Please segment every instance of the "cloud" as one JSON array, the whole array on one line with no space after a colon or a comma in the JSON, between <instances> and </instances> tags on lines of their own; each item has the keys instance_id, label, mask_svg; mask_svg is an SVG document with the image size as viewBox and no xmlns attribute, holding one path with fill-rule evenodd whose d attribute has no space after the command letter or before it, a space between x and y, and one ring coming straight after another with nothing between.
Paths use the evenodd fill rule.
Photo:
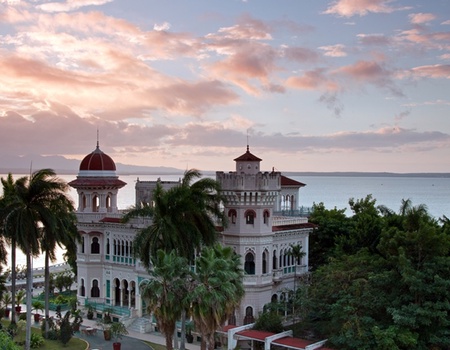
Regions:
<instances>
[{"instance_id":1,"label":"cloud","mask_svg":"<svg viewBox=\"0 0 450 350\"><path fill-rule=\"evenodd\" d=\"M286 84L289 87L297 89L308 90L319 90L334 91L338 89L337 83L333 81L328 78L325 69L316 69L306 72L300 76L292 76L287 79Z\"/></svg>"},{"instance_id":2,"label":"cloud","mask_svg":"<svg viewBox=\"0 0 450 350\"><path fill-rule=\"evenodd\" d=\"M426 78L443 79L450 79L450 65L445 65L437 64L435 65L431 65L415 67L410 70L411 74L416 77Z\"/></svg>"},{"instance_id":3,"label":"cloud","mask_svg":"<svg viewBox=\"0 0 450 350\"><path fill-rule=\"evenodd\" d=\"M333 74L345 80L358 84L359 86L363 86L369 84L388 90L396 96L403 96L403 93L397 88L392 79L393 73L383 65L374 61L365 61L361 60L354 63L354 64L340 67L334 70Z\"/></svg>"},{"instance_id":4,"label":"cloud","mask_svg":"<svg viewBox=\"0 0 450 350\"><path fill-rule=\"evenodd\" d=\"M366 45L373 46L371 45L382 46L388 45L392 42L391 38L387 37L383 34L358 34L357 36L359 40L359 42L363 44L364 45Z\"/></svg>"},{"instance_id":5,"label":"cloud","mask_svg":"<svg viewBox=\"0 0 450 350\"><path fill-rule=\"evenodd\" d=\"M334 44L336 45L323 46L319 47L319 49L325 51L324 55L330 57L343 57L347 56L347 54L344 49L345 49L345 45L341 44Z\"/></svg>"},{"instance_id":6,"label":"cloud","mask_svg":"<svg viewBox=\"0 0 450 350\"><path fill-rule=\"evenodd\" d=\"M154 28L155 31L165 31L169 30L171 26L170 23L166 22L165 22L161 24L155 24L153 28Z\"/></svg>"},{"instance_id":7,"label":"cloud","mask_svg":"<svg viewBox=\"0 0 450 350\"><path fill-rule=\"evenodd\" d=\"M415 13L413 14L409 14L408 17L410 18L410 22L413 24L423 24L434 20L437 17L433 14L429 13Z\"/></svg>"},{"instance_id":8,"label":"cloud","mask_svg":"<svg viewBox=\"0 0 450 350\"><path fill-rule=\"evenodd\" d=\"M336 15L344 17L351 17L355 15L364 16L370 13L391 13L397 10L389 5L393 0L339 0L333 2L327 9L324 13Z\"/></svg>"},{"instance_id":9,"label":"cloud","mask_svg":"<svg viewBox=\"0 0 450 350\"><path fill-rule=\"evenodd\" d=\"M43 4L37 6L37 8L43 11L48 12L65 12L77 10L83 7L94 6L100 6L113 1L114 0L68 0L65 2L50 2Z\"/></svg>"}]
</instances>

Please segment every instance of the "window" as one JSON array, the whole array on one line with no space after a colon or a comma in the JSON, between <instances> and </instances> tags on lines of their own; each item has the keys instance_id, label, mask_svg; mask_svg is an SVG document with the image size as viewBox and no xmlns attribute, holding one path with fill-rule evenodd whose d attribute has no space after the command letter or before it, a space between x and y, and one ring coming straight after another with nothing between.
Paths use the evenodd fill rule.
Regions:
<instances>
[{"instance_id":1,"label":"window","mask_svg":"<svg viewBox=\"0 0 450 350\"><path fill-rule=\"evenodd\" d=\"M100 248L99 239L96 237L95 236L92 240L91 247L91 254L99 254L100 252Z\"/></svg>"},{"instance_id":2,"label":"window","mask_svg":"<svg viewBox=\"0 0 450 350\"><path fill-rule=\"evenodd\" d=\"M268 252L266 251L264 251L262 255L262 273L265 274L267 273L267 266Z\"/></svg>"},{"instance_id":3,"label":"window","mask_svg":"<svg viewBox=\"0 0 450 350\"><path fill-rule=\"evenodd\" d=\"M98 280L94 279L92 282L91 295L91 297L100 297L100 291L98 285Z\"/></svg>"},{"instance_id":4,"label":"window","mask_svg":"<svg viewBox=\"0 0 450 350\"><path fill-rule=\"evenodd\" d=\"M273 254L272 269L275 270L277 269L277 259L276 252L274 249Z\"/></svg>"},{"instance_id":5,"label":"window","mask_svg":"<svg viewBox=\"0 0 450 350\"><path fill-rule=\"evenodd\" d=\"M268 225L269 224L269 220L270 214L268 210L265 210L263 216L263 220L264 224Z\"/></svg>"},{"instance_id":6,"label":"window","mask_svg":"<svg viewBox=\"0 0 450 350\"><path fill-rule=\"evenodd\" d=\"M256 217L256 213L252 210L247 210L245 214L246 220L246 224L248 224L253 225Z\"/></svg>"},{"instance_id":7,"label":"window","mask_svg":"<svg viewBox=\"0 0 450 350\"><path fill-rule=\"evenodd\" d=\"M228 217L230 218L230 222L233 224L237 223L236 222L236 219L237 215L236 210L232 209L231 208L228 212Z\"/></svg>"},{"instance_id":8,"label":"window","mask_svg":"<svg viewBox=\"0 0 450 350\"><path fill-rule=\"evenodd\" d=\"M249 306L249 307L246 308L244 321L244 325L249 324L254 322L253 309L253 308Z\"/></svg>"},{"instance_id":9,"label":"window","mask_svg":"<svg viewBox=\"0 0 450 350\"><path fill-rule=\"evenodd\" d=\"M85 251L85 239L83 236L81 239L81 253L83 253L84 255Z\"/></svg>"},{"instance_id":10,"label":"window","mask_svg":"<svg viewBox=\"0 0 450 350\"><path fill-rule=\"evenodd\" d=\"M106 254L109 255L110 253L110 241L108 237L107 239L106 250Z\"/></svg>"},{"instance_id":11,"label":"window","mask_svg":"<svg viewBox=\"0 0 450 350\"><path fill-rule=\"evenodd\" d=\"M80 293L81 294L79 295L84 297L85 295L85 290L84 279L81 279Z\"/></svg>"},{"instance_id":12,"label":"window","mask_svg":"<svg viewBox=\"0 0 450 350\"><path fill-rule=\"evenodd\" d=\"M250 275L254 275L255 273L255 266L254 257L253 253L250 253L250 252L246 254L245 259L244 269L246 274Z\"/></svg>"}]
</instances>

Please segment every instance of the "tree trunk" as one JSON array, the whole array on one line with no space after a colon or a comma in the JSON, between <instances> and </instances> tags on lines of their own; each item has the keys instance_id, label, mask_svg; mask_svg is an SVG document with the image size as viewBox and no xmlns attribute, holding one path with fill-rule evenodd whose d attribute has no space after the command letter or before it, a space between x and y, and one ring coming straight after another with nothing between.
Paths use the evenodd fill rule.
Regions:
<instances>
[{"instance_id":1,"label":"tree trunk","mask_svg":"<svg viewBox=\"0 0 450 350\"><path fill-rule=\"evenodd\" d=\"M26 296L26 333L25 346L25 350L31 350L31 325L32 323L31 314L32 304L31 306L33 281L32 276L32 264L31 251L26 251L27 255L26 259L27 263L27 274L26 291L27 289Z\"/></svg>"},{"instance_id":2,"label":"tree trunk","mask_svg":"<svg viewBox=\"0 0 450 350\"><path fill-rule=\"evenodd\" d=\"M50 283L49 263L49 259L48 254L46 251L45 256L45 260L44 279L45 301L45 316L44 320L45 326L45 336L46 340L48 338L49 324L49 305Z\"/></svg>"},{"instance_id":3,"label":"tree trunk","mask_svg":"<svg viewBox=\"0 0 450 350\"><path fill-rule=\"evenodd\" d=\"M184 310L182 311L181 320L181 337L179 350L185 350L186 329L186 311Z\"/></svg>"},{"instance_id":4,"label":"tree trunk","mask_svg":"<svg viewBox=\"0 0 450 350\"><path fill-rule=\"evenodd\" d=\"M172 340L173 334L168 333L165 335L166 349L167 350L173 350Z\"/></svg>"},{"instance_id":5,"label":"tree trunk","mask_svg":"<svg viewBox=\"0 0 450 350\"><path fill-rule=\"evenodd\" d=\"M15 309L16 293L16 277L17 279L16 272L16 242L14 238L12 238L11 241L11 295L12 299L11 301L12 305L11 310L11 323L15 324L16 322L16 313Z\"/></svg>"},{"instance_id":6,"label":"tree trunk","mask_svg":"<svg viewBox=\"0 0 450 350\"><path fill-rule=\"evenodd\" d=\"M179 349L178 344L178 339L177 328L176 325L173 333L173 345L175 349Z\"/></svg>"}]
</instances>

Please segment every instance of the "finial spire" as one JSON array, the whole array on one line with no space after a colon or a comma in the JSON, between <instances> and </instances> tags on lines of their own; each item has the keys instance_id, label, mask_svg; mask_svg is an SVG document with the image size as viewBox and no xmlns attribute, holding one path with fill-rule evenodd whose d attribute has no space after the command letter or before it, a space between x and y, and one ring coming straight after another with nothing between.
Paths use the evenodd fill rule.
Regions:
<instances>
[{"instance_id":1,"label":"finial spire","mask_svg":"<svg viewBox=\"0 0 450 350\"><path fill-rule=\"evenodd\" d=\"M247 152L249 152L249 129L247 129Z\"/></svg>"},{"instance_id":2,"label":"finial spire","mask_svg":"<svg viewBox=\"0 0 450 350\"><path fill-rule=\"evenodd\" d=\"M99 130L97 126L97 148L99 148Z\"/></svg>"}]
</instances>

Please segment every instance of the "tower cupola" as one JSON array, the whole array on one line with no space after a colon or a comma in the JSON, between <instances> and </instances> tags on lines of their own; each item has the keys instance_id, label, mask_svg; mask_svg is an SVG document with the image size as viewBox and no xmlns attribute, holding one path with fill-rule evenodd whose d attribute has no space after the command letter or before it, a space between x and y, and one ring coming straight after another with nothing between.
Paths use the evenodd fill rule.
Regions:
<instances>
[{"instance_id":1,"label":"tower cupola","mask_svg":"<svg viewBox=\"0 0 450 350\"><path fill-rule=\"evenodd\" d=\"M259 171L260 173L260 162L263 160L252 154L249 150L249 146L247 145L247 152L237 158L233 159L236 163L236 173L239 174L249 174L253 175L258 173Z\"/></svg>"}]
</instances>

